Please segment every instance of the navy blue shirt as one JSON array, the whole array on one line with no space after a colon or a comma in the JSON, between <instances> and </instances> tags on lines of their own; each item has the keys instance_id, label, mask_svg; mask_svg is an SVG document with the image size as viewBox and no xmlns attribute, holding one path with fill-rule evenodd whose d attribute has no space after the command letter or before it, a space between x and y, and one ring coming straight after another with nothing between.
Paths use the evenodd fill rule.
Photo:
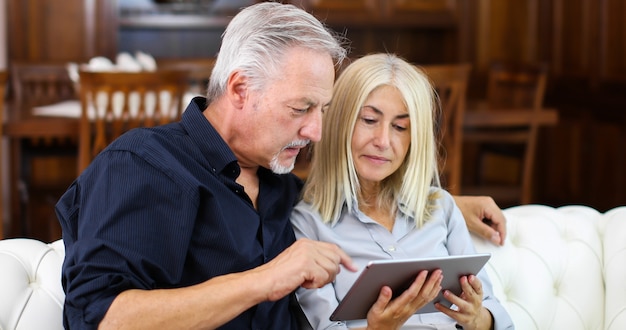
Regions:
<instances>
[{"instance_id":1,"label":"navy blue shirt","mask_svg":"<svg viewBox=\"0 0 626 330\"><path fill-rule=\"evenodd\" d=\"M215 276L252 269L269 261L290 245L295 238L288 218L297 199L302 182L292 174L277 175L264 168L258 170L260 185L256 211L241 185L234 182L241 170L233 153L202 113L206 102L205 98L195 98L186 109L180 122L154 128L133 129L115 141L95 158L91 165L72 184L56 205L56 212L62 227L66 253L62 274L62 282L66 297L64 308L64 324L67 329L95 329L116 296L125 290L185 287L203 282ZM288 297L275 302L264 302L246 311L221 328L226 329L296 329L296 323L288 308Z\"/></svg>"}]
</instances>

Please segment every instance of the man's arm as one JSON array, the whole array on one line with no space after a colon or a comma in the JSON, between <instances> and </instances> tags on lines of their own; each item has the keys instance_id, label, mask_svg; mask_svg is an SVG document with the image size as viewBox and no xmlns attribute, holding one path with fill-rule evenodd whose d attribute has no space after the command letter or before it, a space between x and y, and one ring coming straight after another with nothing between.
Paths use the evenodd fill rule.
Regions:
<instances>
[{"instance_id":1,"label":"man's arm","mask_svg":"<svg viewBox=\"0 0 626 330\"><path fill-rule=\"evenodd\" d=\"M216 277L200 284L186 288L154 290L128 290L117 296L100 324L100 329L145 328L215 328L229 321L251 307L263 301L275 301L285 296L300 286L307 288L318 288L332 281L342 265L352 271L356 271L356 267L348 256L335 245L306 239L301 239L268 263L248 271Z\"/></svg>"},{"instance_id":2,"label":"man's arm","mask_svg":"<svg viewBox=\"0 0 626 330\"><path fill-rule=\"evenodd\" d=\"M480 236L488 240L497 245L503 245L506 237L506 219L502 211L491 197L485 196L454 196L455 201L462 213L467 225L468 229L475 234Z\"/></svg>"}]
</instances>

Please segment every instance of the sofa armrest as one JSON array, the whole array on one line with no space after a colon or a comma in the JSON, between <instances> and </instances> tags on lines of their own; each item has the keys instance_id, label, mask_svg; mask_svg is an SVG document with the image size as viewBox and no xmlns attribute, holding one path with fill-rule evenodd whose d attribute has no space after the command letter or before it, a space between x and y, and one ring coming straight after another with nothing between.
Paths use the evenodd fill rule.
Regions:
<instances>
[{"instance_id":1,"label":"sofa armrest","mask_svg":"<svg viewBox=\"0 0 626 330\"><path fill-rule=\"evenodd\" d=\"M33 239L21 238L0 240L0 329L63 329L62 320L62 312L64 300L64 294L61 283L61 269L64 257L63 241L59 241L49 244Z\"/></svg>"},{"instance_id":2,"label":"sofa armrest","mask_svg":"<svg viewBox=\"0 0 626 330\"><path fill-rule=\"evenodd\" d=\"M604 216L605 224L603 233L604 237L604 268L606 292L605 311L605 329L610 330L617 330L626 329L626 207L620 207L607 211Z\"/></svg>"}]
</instances>

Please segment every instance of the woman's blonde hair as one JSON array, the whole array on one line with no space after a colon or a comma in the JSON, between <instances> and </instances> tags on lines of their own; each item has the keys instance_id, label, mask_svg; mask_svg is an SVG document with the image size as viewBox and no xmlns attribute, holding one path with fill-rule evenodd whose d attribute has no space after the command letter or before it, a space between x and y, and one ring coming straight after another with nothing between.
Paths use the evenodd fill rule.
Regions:
<instances>
[{"instance_id":1,"label":"woman's blonde hair","mask_svg":"<svg viewBox=\"0 0 626 330\"><path fill-rule=\"evenodd\" d=\"M332 222L339 218L344 202L350 212L358 199L360 188L352 157L351 142L354 129L360 110L370 93L381 86L393 86L401 93L409 114L410 124L410 146L406 157L399 169L381 183L381 192L376 202L377 206L388 205L394 213L399 208L404 213L415 218L417 225L421 226L431 215L434 196L429 193L431 185L439 186L439 177L437 167L437 149L433 119L437 110L435 92L426 74L400 57L392 54L373 54L360 58L345 68L337 80L334 89L333 98L329 108L324 115L322 138L314 147L311 170L303 192L303 199L312 205L321 215L324 222Z\"/></svg>"}]
</instances>

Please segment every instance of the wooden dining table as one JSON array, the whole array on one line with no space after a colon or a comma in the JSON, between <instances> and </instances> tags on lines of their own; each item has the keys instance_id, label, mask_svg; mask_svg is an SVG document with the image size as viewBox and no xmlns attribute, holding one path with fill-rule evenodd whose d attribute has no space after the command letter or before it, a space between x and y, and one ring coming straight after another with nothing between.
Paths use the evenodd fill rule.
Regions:
<instances>
[{"instance_id":1,"label":"wooden dining table","mask_svg":"<svg viewBox=\"0 0 626 330\"><path fill-rule=\"evenodd\" d=\"M32 138L49 138L78 137L79 120L80 116L48 116L38 115L31 113L28 114L20 113L8 107L6 120L3 125L3 135L9 139ZM77 104L80 101L76 100Z\"/></svg>"}]
</instances>

